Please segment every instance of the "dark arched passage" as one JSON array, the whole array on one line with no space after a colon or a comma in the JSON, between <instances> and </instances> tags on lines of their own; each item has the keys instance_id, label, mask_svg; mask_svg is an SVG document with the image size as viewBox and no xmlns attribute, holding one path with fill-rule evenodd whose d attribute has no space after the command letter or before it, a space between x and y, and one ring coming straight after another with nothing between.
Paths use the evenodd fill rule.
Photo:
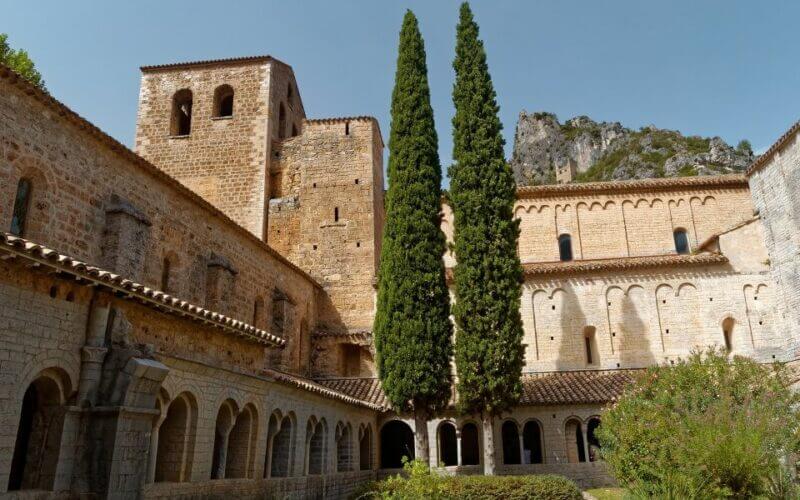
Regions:
<instances>
[{"instance_id":1,"label":"dark arched passage","mask_svg":"<svg viewBox=\"0 0 800 500\"><path fill-rule=\"evenodd\" d=\"M445 466L453 466L458 465L457 448L457 439L455 426L449 422L444 422L439 428L438 437L439 463Z\"/></svg>"},{"instance_id":2,"label":"dark arched passage","mask_svg":"<svg viewBox=\"0 0 800 500\"><path fill-rule=\"evenodd\" d=\"M476 424L472 423L467 423L462 427L461 434L461 445L462 465L479 465L480 461L480 450L478 429Z\"/></svg>"},{"instance_id":3,"label":"dark arched passage","mask_svg":"<svg viewBox=\"0 0 800 500\"><path fill-rule=\"evenodd\" d=\"M380 434L380 448L381 468L402 468L402 457L406 456L410 460L414 460L414 436L410 427L404 422L398 420L394 420L385 424L382 428Z\"/></svg>"}]
</instances>

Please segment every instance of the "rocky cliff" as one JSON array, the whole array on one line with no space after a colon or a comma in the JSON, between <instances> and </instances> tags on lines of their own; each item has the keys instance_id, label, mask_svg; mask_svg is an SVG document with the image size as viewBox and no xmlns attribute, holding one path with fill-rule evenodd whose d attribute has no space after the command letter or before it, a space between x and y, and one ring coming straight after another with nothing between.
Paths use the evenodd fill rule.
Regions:
<instances>
[{"instance_id":1,"label":"rocky cliff","mask_svg":"<svg viewBox=\"0 0 800 500\"><path fill-rule=\"evenodd\" d=\"M513 153L511 162L518 185L529 185L562 182L578 182L683 176L723 174L743 171L754 159L749 143L743 141L735 149L718 137L683 136L680 132L650 126L635 130L624 127L619 123L596 122L585 116L573 118L561 124L555 115L550 113L528 113L522 112L517 123Z\"/></svg>"}]
</instances>

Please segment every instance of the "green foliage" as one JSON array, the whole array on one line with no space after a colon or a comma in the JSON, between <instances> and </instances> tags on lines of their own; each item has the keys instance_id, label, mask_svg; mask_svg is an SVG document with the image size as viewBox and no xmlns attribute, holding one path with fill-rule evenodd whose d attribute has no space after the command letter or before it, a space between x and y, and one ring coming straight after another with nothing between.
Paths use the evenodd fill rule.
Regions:
<instances>
[{"instance_id":1,"label":"green foliage","mask_svg":"<svg viewBox=\"0 0 800 500\"><path fill-rule=\"evenodd\" d=\"M455 300L453 312L457 330L455 352L458 381L459 409L465 412L495 415L518 403L521 391L520 377L524 358L520 310L522 270L517 253L519 222L513 216L516 188L511 168L505 161L496 94L489 74L484 47L468 3L462 3L457 29L456 56L453 64L456 75L453 96L456 111L453 119L454 137L454 163L449 170L451 183L449 193L454 215L454 240L457 263L454 270Z\"/></svg>"},{"instance_id":2,"label":"green foliage","mask_svg":"<svg viewBox=\"0 0 800 500\"><path fill-rule=\"evenodd\" d=\"M706 138L702 138L697 136L693 136L685 138L687 151L693 154L697 154L708 153L710 150L710 139Z\"/></svg>"},{"instance_id":3,"label":"green foliage","mask_svg":"<svg viewBox=\"0 0 800 500\"><path fill-rule=\"evenodd\" d=\"M445 239L440 227L442 173L438 153L438 142L430 99L424 44L414 14L407 10L400 35L395 85L392 97L386 214L380 265L377 310L374 327L378 369L384 391L396 409L429 412L440 408L448 402L451 382L452 326L449 317L449 298L442 255L445 251Z\"/></svg>"},{"instance_id":4,"label":"green foliage","mask_svg":"<svg viewBox=\"0 0 800 500\"><path fill-rule=\"evenodd\" d=\"M405 477L398 475L372 485L369 491L358 496L359 499L414 500L424 499L430 500L581 500L581 490L571 481L561 476L549 475L503 476L443 476L429 470L424 462L417 460L404 465Z\"/></svg>"},{"instance_id":5,"label":"green foliage","mask_svg":"<svg viewBox=\"0 0 800 500\"><path fill-rule=\"evenodd\" d=\"M619 482L629 488L637 498L748 498L769 494L770 489L778 489L782 457L800 450L800 416L796 408L800 398L789 387L791 380L786 369L781 365L768 366L740 357L730 360L721 352L710 350L704 353L696 352L673 367L654 367L647 370L605 414L599 432L603 457Z\"/></svg>"},{"instance_id":6,"label":"green foliage","mask_svg":"<svg viewBox=\"0 0 800 500\"><path fill-rule=\"evenodd\" d=\"M749 140L743 139L737 144L736 149L739 153L752 155L753 153L752 146Z\"/></svg>"},{"instance_id":7,"label":"green foliage","mask_svg":"<svg viewBox=\"0 0 800 500\"><path fill-rule=\"evenodd\" d=\"M0 64L4 64L29 81L43 90L46 90L43 78L28 55L27 51L20 49L15 50L10 47L7 34L0 33Z\"/></svg>"}]
</instances>

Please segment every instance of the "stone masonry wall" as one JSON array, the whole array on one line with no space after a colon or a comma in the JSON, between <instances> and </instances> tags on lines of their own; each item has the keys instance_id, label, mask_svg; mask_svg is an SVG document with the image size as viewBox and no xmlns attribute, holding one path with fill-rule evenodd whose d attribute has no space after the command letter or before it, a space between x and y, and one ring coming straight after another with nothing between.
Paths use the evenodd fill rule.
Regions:
<instances>
[{"instance_id":1,"label":"stone masonry wall","mask_svg":"<svg viewBox=\"0 0 800 500\"><path fill-rule=\"evenodd\" d=\"M334 331L371 329L374 310L374 281L376 276L383 216L382 142L377 124L372 118L309 120L304 122L301 135L276 144L273 154L272 172L282 189L274 191L270 206L269 241L273 246L316 279L327 293L330 303L321 310L319 329Z\"/></svg>"},{"instance_id":2,"label":"stone masonry wall","mask_svg":"<svg viewBox=\"0 0 800 500\"><path fill-rule=\"evenodd\" d=\"M199 305L205 305L207 276L216 261L223 259L236 271L231 289L224 296L223 312L248 323L255 321L260 328L270 329L272 308L268 306L275 289L280 289L296 307L283 333L288 342L282 368L292 370L299 368L300 333L304 323L310 330L316 323L317 286L312 279L241 228L176 183L116 152L70 123L37 100L31 98L5 79L0 79L0 221L5 231L9 228L17 184L24 177L32 180L32 196L25 237L94 265L104 265L103 248L108 210L116 198L124 200L150 221L141 276L124 276L156 289L162 288L165 260L169 260L169 290L171 294ZM254 304L260 300L267 304L256 319Z\"/></svg>"},{"instance_id":3,"label":"stone masonry wall","mask_svg":"<svg viewBox=\"0 0 800 500\"><path fill-rule=\"evenodd\" d=\"M764 224L764 241L769 254L771 273L777 288L775 305L776 317L780 322L778 328L795 334L787 342L784 348L796 358L800 355L800 341L795 333L800 331L800 265L798 261L800 254L800 182L800 134L796 130L763 164L750 175L749 180L754 204Z\"/></svg>"}]
</instances>

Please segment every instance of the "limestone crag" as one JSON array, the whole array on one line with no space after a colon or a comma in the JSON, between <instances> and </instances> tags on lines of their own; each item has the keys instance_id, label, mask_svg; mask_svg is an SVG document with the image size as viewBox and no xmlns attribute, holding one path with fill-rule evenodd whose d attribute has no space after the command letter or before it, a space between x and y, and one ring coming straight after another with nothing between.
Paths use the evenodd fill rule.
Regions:
<instances>
[{"instance_id":1,"label":"limestone crag","mask_svg":"<svg viewBox=\"0 0 800 500\"><path fill-rule=\"evenodd\" d=\"M684 136L678 131L660 129L652 125L635 130L624 127L618 122L596 122L585 116L575 117L561 124L553 113L530 113L522 112L517 123L514 148L511 162L518 185L552 184L556 182L618 180L647 178L723 174L743 171L754 159L752 152L746 143L734 149L719 137L707 138L696 136Z\"/></svg>"}]
</instances>

